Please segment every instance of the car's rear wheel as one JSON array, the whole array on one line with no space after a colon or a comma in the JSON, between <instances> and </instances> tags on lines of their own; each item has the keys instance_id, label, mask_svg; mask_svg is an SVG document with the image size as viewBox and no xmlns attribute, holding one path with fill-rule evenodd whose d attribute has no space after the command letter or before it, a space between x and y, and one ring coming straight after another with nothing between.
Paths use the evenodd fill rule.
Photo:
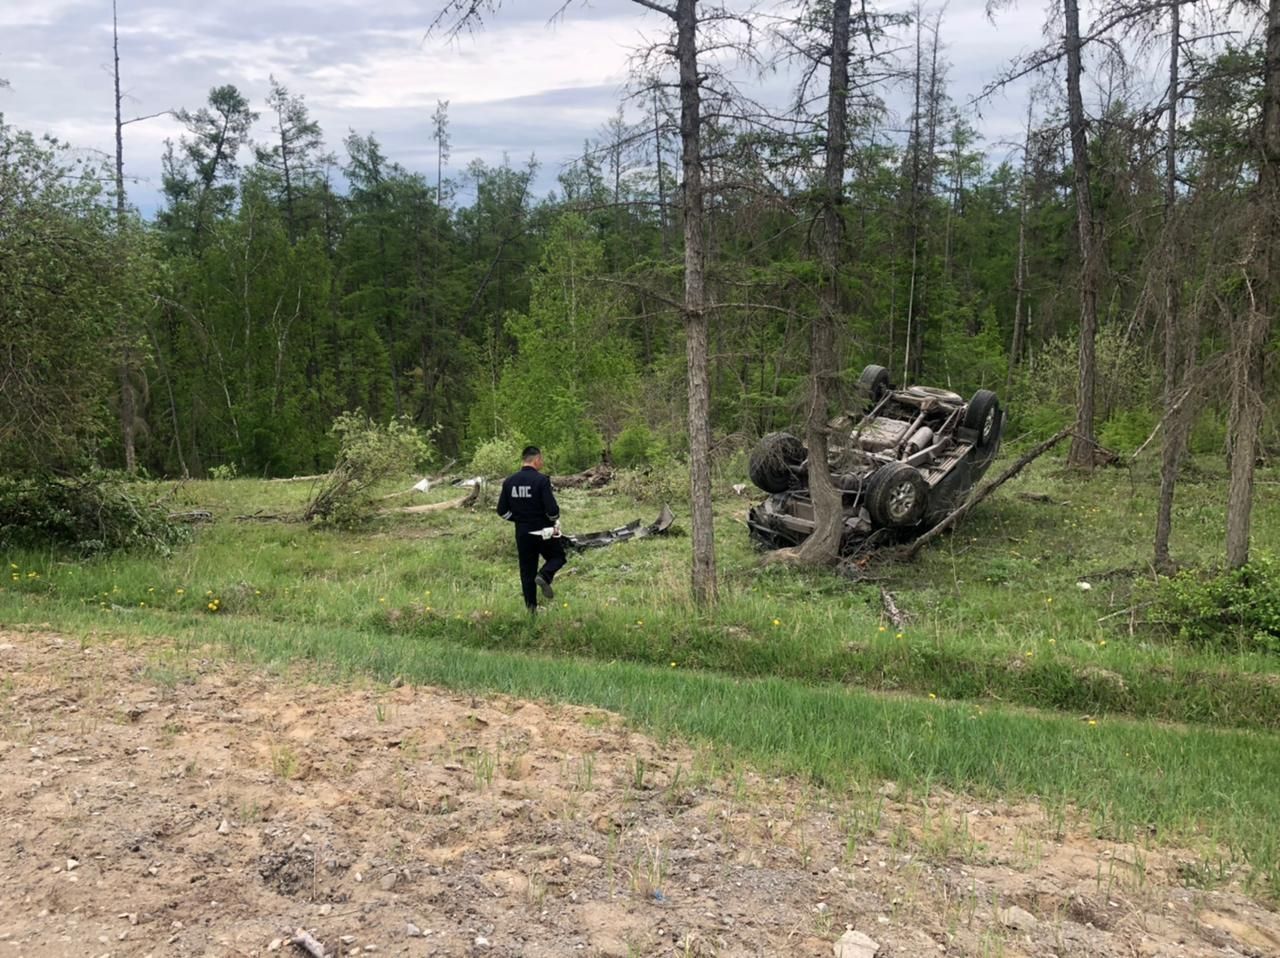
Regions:
<instances>
[{"instance_id":1,"label":"car's rear wheel","mask_svg":"<svg viewBox=\"0 0 1280 958\"><path fill-rule=\"evenodd\" d=\"M980 448L984 448L991 444L998 434L1000 414L999 402L995 393L989 390L979 389L970 400L967 407L963 424L965 428L973 430L977 435L975 445Z\"/></svg>"},{"instance_id":2,"label":"car's rear wheel","mask_svg":"<svg viewBox=\"0 0 1280 958\"><path fill-rule=\"evenodd\" d=\"M766 434L757 444L749 457L748 468L751 481L765 492L778 493L792 488L796 483L796 470L805 460L807 453L803 443L794 435L784 432Z\"/></svg>"},{"instance_id":3,"label":"car's rear wheel","mask_svg":"<svg viewBox=\"0 0 1280 958\"><path fill-rule=\"evenodd\" d=\"M907 527L917 525L924 516L928 506L929 486L922 473L911 465L901 462L892 462L883 466L875 472L870 481L867 496L866 506L875 523L884 527Z\"/></svg>"},{"instance_id":4,"label":"car's rear wheel","mask_svg":"<svg viewBox=\"0 0 1280 958\"><path fill-rule=\"evenodd\" d=\"M868 410L881 400L892 389L889 371L884 367L874 364L870 364L865 367L860 375L856 388L857 393L864 398Z\"/></svg>"}]
</instances>

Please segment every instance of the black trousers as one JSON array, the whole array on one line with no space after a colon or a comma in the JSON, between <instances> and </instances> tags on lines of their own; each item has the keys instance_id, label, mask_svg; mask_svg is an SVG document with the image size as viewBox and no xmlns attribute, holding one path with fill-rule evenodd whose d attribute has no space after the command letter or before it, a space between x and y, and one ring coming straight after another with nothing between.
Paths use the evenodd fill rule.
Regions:
<instances>
[{"instance_id":1,"label":"black trousers","mask_svg":"<svg viewBox=\"0 0 1280 958\"><path fill-rule=\"evenodd\" d=\"M532 609L537 606L537 588L534 577L541 575L549 584L555 575L566 563L567 559L562 538L543 539L530 533L540 527L516 524L516 541L522 590L526 606ZM538 569L539 557L545 560L542 569Z\"/></svg>"}]
</instances>

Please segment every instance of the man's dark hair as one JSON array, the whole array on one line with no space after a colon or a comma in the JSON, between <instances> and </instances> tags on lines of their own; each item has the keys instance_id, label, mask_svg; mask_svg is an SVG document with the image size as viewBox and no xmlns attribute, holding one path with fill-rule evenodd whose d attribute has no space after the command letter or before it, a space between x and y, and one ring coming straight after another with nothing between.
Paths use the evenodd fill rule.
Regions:
<instances>
[{"instance_id":1,"label":"man's dark hair","mask_svg":"<svg viewBox=\"0 0 1280 958\"><path fill-rule=\"evenodd\" d=\"M524 462L529 462L541 454L541 450L537 446L529 445L524 448L522 452L522 458Z\"/></svg>"}]
</instances>

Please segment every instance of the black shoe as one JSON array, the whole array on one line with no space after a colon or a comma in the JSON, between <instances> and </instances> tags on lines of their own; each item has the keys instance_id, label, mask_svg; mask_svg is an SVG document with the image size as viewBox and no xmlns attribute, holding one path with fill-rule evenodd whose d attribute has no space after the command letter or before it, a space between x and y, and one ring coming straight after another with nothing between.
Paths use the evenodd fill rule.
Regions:
<instances>
[{"instance_id":1,"label":"black shoe","mask_svg":"<svg viewBox=\"0 0 1280 958\"><path fill-rule=\"evenodd\" d=\"M554 591L550 582L546 580L543 576L539 574L535 578L535 583L540 589L544 597L549 600L554 598Z\"/></svg>"}]
</instances>

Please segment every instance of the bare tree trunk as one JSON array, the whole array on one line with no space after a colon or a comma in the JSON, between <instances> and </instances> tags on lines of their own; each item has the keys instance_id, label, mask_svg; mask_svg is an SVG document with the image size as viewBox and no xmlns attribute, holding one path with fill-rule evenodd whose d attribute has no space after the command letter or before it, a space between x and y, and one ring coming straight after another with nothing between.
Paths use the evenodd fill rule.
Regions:
<instances>
[{"instance_id":1,"label":"bare tree trunk","mask_svg":"<svg viewBox=\"0 0 1280 958\"><path fill-rule=\"evenodd\" d=\"M125 470L132 475L136 470L136 406L132 375L134 363L129 324L122 313L117 324L120 352L117 362L117 377L119 385L119 413ZM117 8L116 0L112 0L115 130L115 175L117 232L123 232L126 208L126 201L123 172L123 131Z\"/></svg>"},{"instance_id":2,"label":"bare tree trunk","mask_svg":"<svg viewBox=\"0 0 1280 958\"><path fill-rule=\"evenodd\" d=\"M1186 417L1177 401L1179 358L1179 290L1175 233L1176 191L1176 147L1180 29L1180 0L1174 0L1169 5L1171 18L1167 140L1166 144L1164 198L1165 258L1165 308L1163 320L1164 350L1163 361L1165 430L1163 440L1160 489L1156 523L1153 561L1157 570L1168 573L1174 570L1169 551L1175 486L1184 451ZM1192 357L1195 353L1195 342L1187 342L1183 347Z\"/></svg>"},{"instance_id":3,"label":"bare tree trunk","mask_svg":"<svg viewBox=\"0 0 1280 958\"><path fill-rule=\"evenodd\" d=\"M1024 317L1024 305L1026 281L1026 230L1029 201L1028 193L1031 133L1032 129L1032 102L1029 98L1021 175L1017 259L1015 277L1015 310L1012 342L1010 352L1006 385L1011 386L1015 370L1020 365L1025 346L1026 324Z\"/></svg>"},{"instance_id":4,"label":"bare tree trunk","mask_svg":"<svg viewBox=\"0 0 1280 958\"><path fill-rule=\"evenodd\" d=\"M659 109L659 93L656 79L653 94L654 143L656 166L659 216L659 226L661 246L664 257L669 251L669 238L667 224L667 214L663 162L663 147L661 131L661 115Z\"/></svg>"},{"instance_id":5,"label":"bare tree trunk","mask_svg":"<svg viewBox=\"0 0 1280 958\"><path fill-rule=\"evenodd\" d=\"M1098 323L1097 301L1098 293L1097 231L1094 218L1081 83L1081 48L1078 0L1064 0L1063 7L1066 31L1068 113L1081 262L1080 279L1081 312L1079 338L1079 368L1076 428L1068 459L1070 465L1089 471L1094 468L1094 418L1096 367L1095 352Z\"/></svg>"},{"instance_id":6,"label":"bare tree trunk","mask_svg":"<svg viewBox=\"0 0 1280 958\"><path fill-rule=\"evenodd\" d=\"M1270 0L1267 19L1261 152L1254 204L1253 246L1254 272L1260 274L1258 283L1250 283L1250 309L1232 328L1232 396L1229 439L1230 459L1226 551L1227 564L1234 569L1248 563L1255 468L1259 447L1263 405L1263 380L1264 348L1268 337L1271 311L1280 300L1280 253L1275 238L1280 218L1280 0Z\"/></svg>"},{"instance_id":7,"label":"bare tree trunk","mask_svg":"<svg viewBox=\"0 0 1280 958\"><path fill-rule=\"evenodd\" d=\"M830 562L838 558L843 530L843 495L833 484L828 465L828 427L830 392L837 378L835 326L839 308L839 270L841 258L842 224L841 210L844 186L851 0L834 0L832 15L832 33L820 254L823 271L820 290L820 308L810 324L810 381L807 438L809 458L809 487L814 509L815 529L797 553L802 561L814 563Z\"/></svg>"},{"instance_id":8,"label":"bare tree trunk","mask_svg":"<svg viewBox=\"0 0 1280 958\"><path fill-rule=\"evenodd\" d=\"M683 308L687 337L688 416L692 518L692 591L696 604L707 607L716 601L716 582L710 460L711 437L710 418L710 388L708 368L708 320L705 295L704 196L701 167L700 134L700 90L697 57L697 0L676 0L677 54L681 108L685 281Z\"/></svg>"}]
</instances>

